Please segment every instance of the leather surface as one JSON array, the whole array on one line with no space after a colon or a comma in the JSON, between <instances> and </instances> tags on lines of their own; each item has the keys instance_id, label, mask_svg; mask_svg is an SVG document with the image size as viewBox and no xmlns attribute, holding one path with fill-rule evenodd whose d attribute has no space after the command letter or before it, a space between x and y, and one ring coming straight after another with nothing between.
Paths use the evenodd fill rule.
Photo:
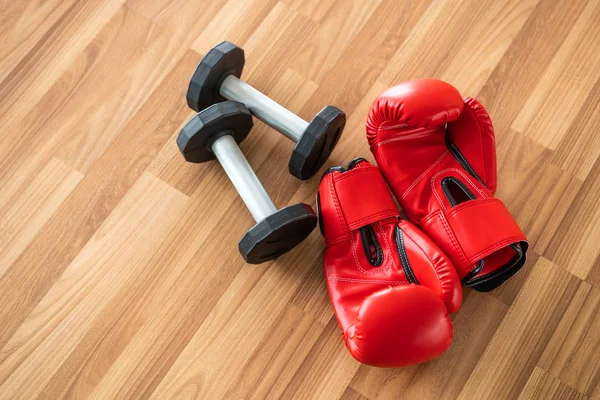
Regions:
<instances>
[{"instance_id":1,"label":"leather surface","mask_svg":"<svg viewBox=\"0 0 600 400\"><path fill-rule=\"evenodd\" d=\"M336 190L339 209L343 216L349 231L359 228L385 218L400 215L397 207L389 193L389 189L382 178L378 168L372 167L370 168L357 168L351 171L346 172L337 177L335 186ZM370 201L367 208L365 207L365 195L377 201Z\"/></svg>"},{"instance_id":2,"label":"leather surface","mask_svg":"<svg viewBox=\"0 0 600 400\"><path fill-rule=\"evenodd\" d=\"M378 169L365 161L360 161L349 171L332 170L322 178L319 189L320 209L326 243L324 270L331 300L348 349L357 360L366 364L383 367L397 367L426 361L444 352L450 345L454 330L448 313L457 311L462 301L462 291L459 277L447 256L422 232L409 222L400 220L398 211ZM379 248L382 258L381 265L373 266L372 258ZM357 216L369 216L369 225L353 223ZM368 230L374 235L365 243L365 234ZM360 190L374 187L376 192ZM382 215L375 220L372 215Z\"/></svg>"},{"instance_id":3,"label":"leather surface","mask_svg":"<svg viewBox=\"0 0 600 400\"><path fill-rule=\"evenodd\" d=\"M484 107L476 100L476 99L465 97L463 111L459 119L448 125L447 130L447 135L457 146L489 190L494 194L496 190L497 182L497 168L495 138L494 131L491 119Z\"/></svg>"},{"instance_id":4,"label":"leather surface","mask_svg":"<svg viewBox=\"0 0 600 400\"><path fill-rule=\"evenodd\" d=\"M368 116L366 127L369 144L382 172L409 220L425 230L452 260L465 284L484 281L486 274L494 275L498 270L511 276L523 265L528 244L526 238L504 205L493 197L497 183L494 131L490 117L481 104L472 98L462 98L459 92L448 83L431 78L402 83L383 92L374 102ZM520 255L515 246L523 252L522 257L508 270L503 270ZM480 287L473 285L478 290L487 291L493 289L489 283ZM485 203L488 207L467 205L474 201ZM503 279L496 279L496 284L502 283Z\"/></svg>"}]
</instances>

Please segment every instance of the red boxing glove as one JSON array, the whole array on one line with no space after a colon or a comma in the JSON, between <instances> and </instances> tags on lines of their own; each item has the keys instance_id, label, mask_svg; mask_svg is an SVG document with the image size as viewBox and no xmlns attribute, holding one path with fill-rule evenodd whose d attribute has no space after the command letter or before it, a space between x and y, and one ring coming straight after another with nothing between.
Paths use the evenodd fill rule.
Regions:
<instances>
[{"instance_id":1,"label":"red boxing glove","mask_svg":"<svg viewBox=\"0 0 600 400\"><path fill-rule=\"evenodd\" d=\"M441 354L450 346L453 335L453 325L448 313L457 311L462 301L462 290L459 278L449 259L434 243L410 222L400 220L398 210L378 168L363 159L350 162L347 172L343 167L331 167L322 178L317 196L321 228L326 240L324 267L330 297L348 349L354 358L364 364L382 367L399 367L427 361Z\"/></svg>"},{"instance_id":2,"label":"red boxing glove","mask_svg":"<svg viewBox=\"0 0 600 400\"><path fill-rule=\"evenodd\" d=\"M383 92L372 105L367 122L367 138L383 174L410 220L422 228L451 259L465 285L480 291L492 291L517 272L526 261L527 240L504 204L492 196L496 188L496 161L494 131L489 115L477 99L463 98L454 87L442 81L431 79L422 79L402 83Z\"/></svg>"}]
</instances>

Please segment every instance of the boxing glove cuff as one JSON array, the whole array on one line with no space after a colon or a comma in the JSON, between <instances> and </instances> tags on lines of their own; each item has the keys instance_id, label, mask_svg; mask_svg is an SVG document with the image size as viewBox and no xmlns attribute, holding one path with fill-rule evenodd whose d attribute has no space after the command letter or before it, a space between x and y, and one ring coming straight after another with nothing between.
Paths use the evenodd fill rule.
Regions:
<instances>
[{"instance_id":1,"label":"boxing glove cuff","mask_svg":"<svg viewBox=\"0 0 600 400\"><path fill-rule=\"evenodd\" d=\"M392 198L388 188L378 168L373 166L358 168L336 176L334 180L337 193L338 205L338 209L350 231L357 229L383 219L400 215L398 209Z\"/></svg>"},{"instance_id":2,"label":"boxing glove cuff","mask_svg":"<svg viewBox=\"0 0 600 400\"><path fill-rule=\"evenodd\" d=\"M504 281L518 271L525 261L524 255L528 246L524 235L503 203L495 198L484 198L459 204L446 213L438 212L429 215L422 223L422 228L440 247L447 254L455 261L455 265L466 286L477 286L478 290L492 283L499 284L498 279ZM503 268L498 269L491 273L482 273L485 266L484 258L498 252L496 258L505 258L502 262ZM513 250L502 255L502 250L513 244L521 245L509 247Z\"/></svg>"}]
</instances>

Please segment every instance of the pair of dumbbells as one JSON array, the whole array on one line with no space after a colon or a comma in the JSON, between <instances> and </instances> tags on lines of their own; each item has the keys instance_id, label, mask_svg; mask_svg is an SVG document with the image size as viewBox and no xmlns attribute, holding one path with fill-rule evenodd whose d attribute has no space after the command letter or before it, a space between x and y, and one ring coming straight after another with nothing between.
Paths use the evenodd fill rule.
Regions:
<instances>
[{"instance_id":1,"label":"pair of dumbbells","mask_svg":"<svg viewBox=\"0 0 600 400\"><path fill-rule=\"evenodd\" d=\"M217 158L257 223L239 241L239 250L246 262L256 264L271 260L289 251L306 238L316 226L317 218L312 208L307 204L299 203L277 210L264 188L238 146L247 136L253 126L252 115L259 119L296 143L288 165L291 174L302 180L310 178L321 168L335 147L345 125L345 114L334 106L327 106L309 123L239 79L244 65L244 51L230 42L223 42L209 51L199 64L190 82L186 96L189 107L199 113L183 127L177 139L178 147L188 162L202 163Z\"/></svg>"}]
</instances>

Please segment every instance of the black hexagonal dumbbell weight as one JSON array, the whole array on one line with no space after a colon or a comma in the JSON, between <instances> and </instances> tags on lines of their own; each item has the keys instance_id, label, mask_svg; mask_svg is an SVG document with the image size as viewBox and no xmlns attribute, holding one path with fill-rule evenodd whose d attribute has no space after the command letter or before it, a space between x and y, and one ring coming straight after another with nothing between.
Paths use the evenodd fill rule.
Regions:
<instances>
[{"instance_id":1,"label":"black hexagonal dumbbell weight","mask_svg":"<svg viewBox=\"0 0 600 400\"><path fill-rule=\"evenodd\" d=\"M246 262L253 264L258 264L275 258L289 251L306 238L316 226L317 218L312 208L307 204L299 203L277 210L275 206L239 148L238 144L245 139L253 125L250 111L242 103L227 101L213 105L199 113L183 127L177 139L178 146L187 161L201 163L217 158L257 223L242 238L239 243L239 250Z\"/></svg>"},{"instance_id":2,"label":"black hexagonal dumbbell weight","mask_svg":"<svg viewBox=\"0 0 600 400\"><path fill-rule=\"evenodd\" d=\"M200 62L190 82L187 93L187 103L194 111L199 111L213 104L226 100L238 101L246 105L253 115L285 136L297 143L292 153L288 166L291 174L302 180L310 178L321 168L333 150L340 137L346 122L346 117L344 112L333 106L327 106L316 115L310 123L304 120L240 79L245 62L243 50L231 43L225 41L212 48Z\"/></svg>"}]
</instances>

